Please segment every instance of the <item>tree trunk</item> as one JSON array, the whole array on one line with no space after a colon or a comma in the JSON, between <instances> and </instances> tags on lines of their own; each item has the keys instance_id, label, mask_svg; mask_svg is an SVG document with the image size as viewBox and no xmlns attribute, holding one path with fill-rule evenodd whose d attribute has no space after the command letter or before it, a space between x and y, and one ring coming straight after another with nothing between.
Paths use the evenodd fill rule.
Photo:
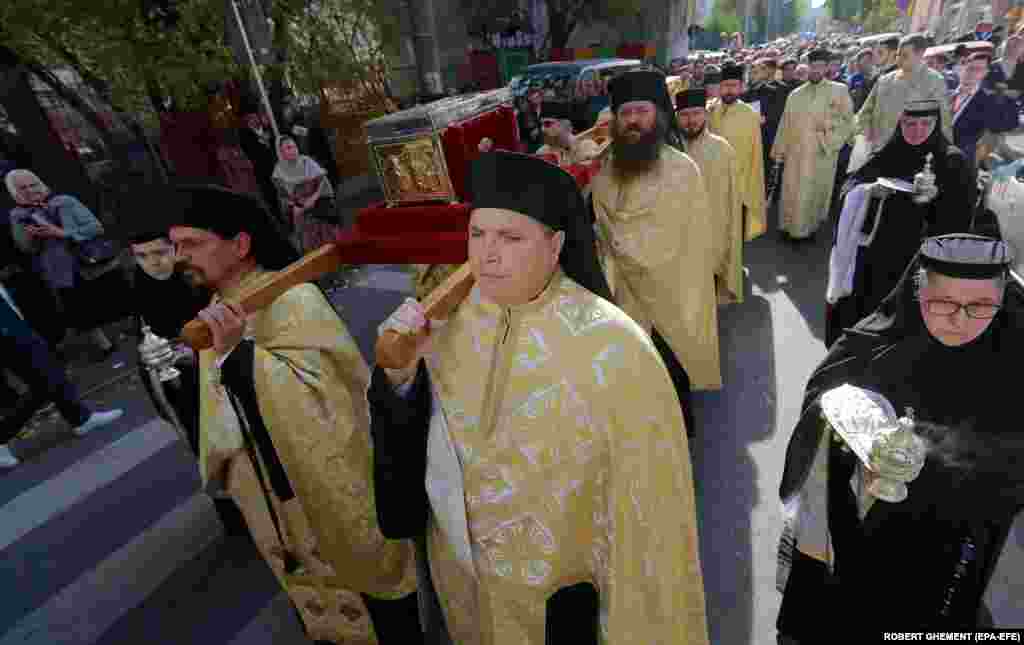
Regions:
<instances>
[{"instance_id":1,"label":"tree trunk","mask_svg":"<svg viewBox=\"0 0 1024 645\"><path fill-rule=\"evenodd\" d=\"M575 26L575 22L566 11L559 11L552 9L549 2L549 32L552 49L564 49L566 46Z\"/></svg>"}]
</instances>

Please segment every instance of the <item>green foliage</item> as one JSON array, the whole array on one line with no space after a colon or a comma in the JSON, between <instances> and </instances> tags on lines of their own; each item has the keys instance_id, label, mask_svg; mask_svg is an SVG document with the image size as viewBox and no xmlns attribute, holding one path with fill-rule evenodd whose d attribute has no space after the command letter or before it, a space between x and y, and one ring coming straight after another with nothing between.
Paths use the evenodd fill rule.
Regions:
<instances>
[{"instance_id":1,"label":"green foliage","mask_svg":"<svg viewBox=\"0 0 1024 645\"><path fill-rule=\"evenodd\" d=\"M316 94L323 82L355 80L368 91L376 93L383 91L382 76L388 54L396 49L400 38L398 17L387 10L382 3L371 0L332 0L308 4L302 0L292 0L279 3L288 10L279 15L287 29L286 38L287 54L285 68L293 89L300 94Z\"/></svg>"},{"instance_id":2,"label":"green foliage","mask_svg":"<svg viewBox=\"0 0 1024 645\"><path fill-rule=\"evenodd\" d=\"M71 66L94 87L108 89L111 102L125 110L138 111L151 100L171 99L174 109L205 109L208 101L208 89L221 81L247 74L247 65L239 66L225 41L226 21L233 23L235 18L222 0L0 0L0 41L25 59L47 66ZM299 93L314 94L322 81L376 78L383 67L386 48L398 49L398 16L374 0L277 0L273 3L274 43L285 55L282 64L265 67L267 78L288 78ZM144 15L142 5L173 7L173 18L159 12Z\"/></svg>"},{"instance_id":3,"label":"green foliage","mask_svg":"<svg viewBox=\"0 0 1024 645\"><path fill-rule=\"evenodd\" d=\"M145 106L151 90L172 99L180 109L206 106L206 86L209 81L223 80L238 72L224 41L224 4L208 0L179 0L173 4L179 16L171 29L163 21L146 19L139 0L4 0L0 5L0 40L23 58L47 66L70 66L95 87L106 88L110 101L123 109L136 110Z\"/></svg>"},{"instance_id":4,"label":"green foliage","mask_svg":"<svg viewBox=\"0 0 1024 645\"><path fill-rule=\"evenodd\" d=\"M793 4L795 9L796 16L798 17L798 21L804 19L810 11L810 0L794 0Z\"/></svg>"},{"instance_id":5,"label":"green foliage","mask_svg":"<svg viewBox=\"0 0 1024 645\"><path fill-rule=\"evenodd\" d=\"M793 0L782 5L784 13L783 20L783 33L793 33L801 31L800 26L801 22L810 10L810 0Z\"/></svg>"},{"instance_id":6,"label":"green foliage","mask_svg":"<svg viewBox=\"0 0 1024 645\"><path fill-rule=\"evenodd\" d=\"M636 0L546 0L549 25L548 46L555 48L564 48L578 21L589 19L617 18L635 15L638 11Z\"/></svg>"},{"instance_id":7,"label":"green foliage","mask_svg":"<svg viewBox=\"0 0 1024 645\"><path fill-rule=\"evenodd\" d=\"M723 32L730 34L743 31L743 25L741 19L737 16L735 12L729 12L721 8L716 4L709 18L705 24L705 29L711 33L717 35Z\"/></svg>"},{"instance_id":8,"label":"green foliage","mask_svg":"<svg viewBox=\"0 0 1024 645\"><path fill-rule=\"evenodd\" d=\"M713 19L714 13L717 12L722 15L739 15L740 4L738 0L716 0L713 6L711 19Z\"/></svg>"},{"instance_id":9,"label":"green foliage","mask_svg":"<svg viewBox=\"0 0 1024 645\"><path fill-rule=\"evenodd\" d=\"M891 30L895 24L899 22L904 15L899 9L895 0L877 0L870 8L866 8L863 22L865 33L883 32Z\"/></svg>"}]
</instances>

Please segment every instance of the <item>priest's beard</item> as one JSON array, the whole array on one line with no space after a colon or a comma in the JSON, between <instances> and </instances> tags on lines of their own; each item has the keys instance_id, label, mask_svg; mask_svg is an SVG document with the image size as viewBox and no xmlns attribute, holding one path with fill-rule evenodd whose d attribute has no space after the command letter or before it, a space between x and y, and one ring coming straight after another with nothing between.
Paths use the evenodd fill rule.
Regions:
<instances>
[{"instance_id":1,"label":"priest's beard","mask_svg":"<svg viewBox=\"0 0 1024 645\"><path fill-rule=\"evenodd\" d=\"M189 285L195 289L209 287L208 282L204 273L200 269L182 261L177 261L174 266L174 271L181 274Z\"/></svg>"},{"instance_id":2,"label":"priest's beard","mask_svg":"<svg viewBox=\"0 0 1024 645\"><path fill-rule=\"evenodd\" d=\"M612 150L613 154L613 164L617 172L626 176L644 173L650 169L659 158L661 145L666 142L669 127L667 117L659 110L656 114L656 120L653 128L643 133L638 139L631 141L624 138L620 124L616 121L613 128ZM633 131L640 131L634 128Z\"/></svg>"},{"instance_id":3,"label":"priest's beard","mask_svg":"<svg viewBox=\"0 0 1024 645\"><path fill-rule=\"evenodd\" d=\"M699 138L704 132L706 128L706 122L695 128L681 128L682 133L687 141L693 141Z\"/></svg>"},{"instance_id":4,"label":"priest's beard","mask_svg":"<svg viewBox=\"0 0 1024 645\"><path fill-rule=\"evenodd\" d=\"M738 100L739 96L738 94L726 93L721 93L720 97L723 103L727 105L732 105Z\"/></svg>"}]
</instances>

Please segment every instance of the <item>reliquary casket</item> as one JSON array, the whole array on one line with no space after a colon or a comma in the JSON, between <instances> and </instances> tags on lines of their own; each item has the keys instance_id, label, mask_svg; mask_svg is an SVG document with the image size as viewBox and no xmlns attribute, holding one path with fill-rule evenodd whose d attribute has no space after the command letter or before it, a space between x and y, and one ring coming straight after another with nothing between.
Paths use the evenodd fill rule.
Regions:
<instances>
[{"instance_id":1,"label":"reliquary casket","mask_svg":"<svg viewBox=\"0 0 1024 645\"><path fill-rule=\"evenodd\" d=\"M401 111L369 121L364 126L374 166L380 179L388 206L396 206L427 202L459 202L467 200L466 187L467 166L478 154L480 141L489 137L495 149L517 150L518 146L517 126L511 91L507 87L496 90L452 97Z\"/></svg>"}]
</instances>

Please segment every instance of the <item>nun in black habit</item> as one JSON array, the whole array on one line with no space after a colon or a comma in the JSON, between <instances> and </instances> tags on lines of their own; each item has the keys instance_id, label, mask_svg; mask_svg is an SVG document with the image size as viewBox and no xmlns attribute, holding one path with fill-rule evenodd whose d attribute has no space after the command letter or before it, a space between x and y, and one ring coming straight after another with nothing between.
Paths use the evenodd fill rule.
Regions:
<instances>
[{"instance_id":1,"label":"nun in black habit","mask_svg":"<svg viewBox=\"0 0 1024 645\"><path fill-rule=\"evenodd\" d=\"M788 517L779 552L779 589L784 594L777 624L781 642L816 643L832 641L839 625L857 642L879 642L881 632L984 628L987 616L982 601L1011 526L1024 503L1024 434L1012 420L1018 417L1019 381L1013 377L1024 363L1024 290L1006 275L1013 255L1003 241L963 234L927 238L897 286L876 311L842 336L813 374L806 389L802 416L789 442L780 493ZM882 394L899 414L912 407L916 423L913 430L927 445L924 467L902 503L874 500L865 513L851 481L861 462L822 421L821 395L845 383ZM956 340L943 334L950 324L973 330ZM983 290L998 296L986 303Z\"/></svg>"},{"instance_id":2,"label":"nun in black habit","mask_svg":"<svg viewBox=\"0 0 1024 645\"><path fill-rule=\"evenodd\" d=\"M830 296L826 320L826 347L830 346L844 331L871 313L894 287L925 237L970 230L972 214L977 201L976 174L960 150L945 138L938 126L939 106L933 101L910 101L906 106L900 125L889 142L846 182L842 189L841 198L845 204L833 243L833 251L856 238L859 242L855 257L852 292L840 291L835 298ZM932 155L931 167L939 193L927 203L915 203L913 194L872 187L861 225L857 227L856 234L843 239L844 224L855 219L849 195L858 187L875 184L880 178L898 179L913 183L915 175L923 170L928 153ZM913 143L912 121L923 118L933 121L930 135L921 143Z\"/></svg>"}]
</instances>

